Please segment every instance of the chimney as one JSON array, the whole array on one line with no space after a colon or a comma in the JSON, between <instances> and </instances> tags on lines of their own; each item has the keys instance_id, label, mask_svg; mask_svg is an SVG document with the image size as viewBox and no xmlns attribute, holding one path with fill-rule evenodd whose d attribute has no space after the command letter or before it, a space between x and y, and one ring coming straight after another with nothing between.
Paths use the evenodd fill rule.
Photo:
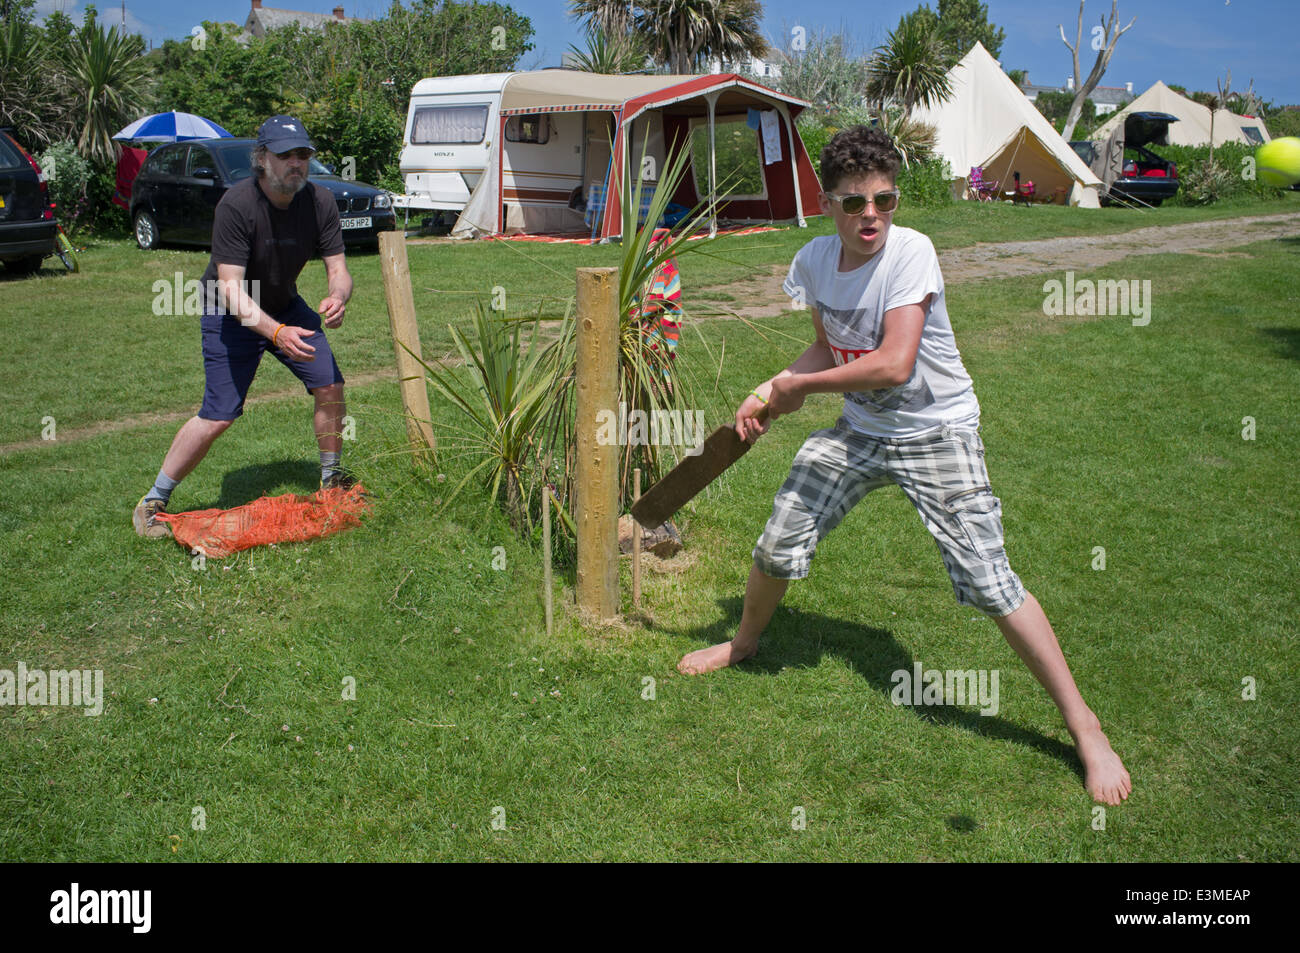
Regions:
<instances>
[{"instance_id":1,"label":"chimney","mask_svg":"<svg viewBox=\"0 0 1300 953\"><path fill-rule=\"evenodd\" d=\"M1133 91L1133 84L1131 81L1125 83L1126 91L1131 94Z\"/></svg>"},{"instance_id":2,"label":"chimney","mask_svg":"<svg viewBox=\"0 0 1300 953\"><path fill-rule=\"evenodd\" d=\"M1066 89L1072 91L1074 88L1074 81L1073 76L1067 77Z\"/></svg>"},{"instance_id":3,"label":"chimney","mask_svg":"<svg viewBox=\"0 0 1300 953\"><path fill-rule=\"evenodd\" d=\"M257 10L262 8L262 0L251 0L251 10Z\"/></svg>"},{"instance_id":4,"label":"chimney","mask_svg":"<svg viewBox=\"0 0 1300 953\"><path fill-rule=\"evenodd\" d=\"M333 8L333 14L334 18L341 21L345 19L344 14L344 9L341 5Z\"/></svg>"}]
</instances>

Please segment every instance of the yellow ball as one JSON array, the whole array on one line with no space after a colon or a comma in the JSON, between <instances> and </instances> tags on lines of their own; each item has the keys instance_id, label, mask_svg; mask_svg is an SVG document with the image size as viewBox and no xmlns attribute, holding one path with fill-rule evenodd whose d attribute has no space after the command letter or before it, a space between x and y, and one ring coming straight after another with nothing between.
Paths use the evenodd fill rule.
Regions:
<instances>
[{"instance_id":1,"label":"yellow ball","mask_svg":"<svg viewBox=\"0 0 1300 953\"><path fill-rule=\"evenodd\" d=\"M1259 148L1256 153L1257 174L1260 180L1268 185L1285 189L1300 180L1300 137L1285 137L1275 139Z\"/></svg>"}]
</instances>

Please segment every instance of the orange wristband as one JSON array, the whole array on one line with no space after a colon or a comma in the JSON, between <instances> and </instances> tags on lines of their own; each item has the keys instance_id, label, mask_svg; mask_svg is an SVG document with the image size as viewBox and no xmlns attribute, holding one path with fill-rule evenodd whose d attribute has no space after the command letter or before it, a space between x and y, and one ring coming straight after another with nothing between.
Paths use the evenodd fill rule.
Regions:
<instances>
[{"instance_id":1,"label":"orange wristband","mask_svg":"<svg viewBox=\"0 0 1300 953\"><path fill-rule=\"evenodd\" d=\"M282 322L277 328L273 335L272 340L273 347L278 346L277 341L278 335L285 326Z\"/></svg>"}]
</instances>

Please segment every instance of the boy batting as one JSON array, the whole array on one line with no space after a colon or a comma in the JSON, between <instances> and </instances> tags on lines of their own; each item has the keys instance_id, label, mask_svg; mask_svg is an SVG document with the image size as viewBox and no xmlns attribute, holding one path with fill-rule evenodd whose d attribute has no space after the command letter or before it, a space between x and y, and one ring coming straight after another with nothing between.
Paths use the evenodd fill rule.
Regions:
<instances>
[{"instance_id":1,"label":"boy batting","mask_svg":"<svg viewBox=\"0 0 1300 953\"><path fill-rule=\"evenodd\" d=\"M756 387L736 411L736 432L752 444L769 426L754 417L766 405L770 421L799 410L810 393L844 393L844 410L835 427L811 433L796 456L754 552L738 631L731 641L687 654L677 667L684 674L703 674L750 658L791 579L806 578L817 543L870 491L892 483L901 488L936 541L959 603L988 614L1061 711L1084 767L1086 788L1096 801L1118 805L1132 791L1130 777L1077 688L1046 614L1010 567L1004 548L1000 502L991 489L979 432L980 408L953 337L937 255L928 237L891 222L900 194L895 181L901 160L889 137L860 125L837 134L822 152L820 210L833 218L837 234L814 239L796 254L783 290L810 309L816 339L792 365Z\"/></svg>"}]
</instances>

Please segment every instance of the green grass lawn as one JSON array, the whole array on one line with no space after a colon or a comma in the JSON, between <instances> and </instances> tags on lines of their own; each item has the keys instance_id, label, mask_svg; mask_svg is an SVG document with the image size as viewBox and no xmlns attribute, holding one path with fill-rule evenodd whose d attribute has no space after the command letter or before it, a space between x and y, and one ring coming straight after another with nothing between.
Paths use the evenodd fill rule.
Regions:
<instances>
[{"instance_id":1,"label":"green grass lawn","mask_svg":"<svg viewBox=\"0 0 1300 953\"><path fill-rule=\"evenodd\" d=\"M1296 611L1300 355L1299 240L1289 239L1234 248L1245 257L1150 256L1089 274L1152 280L1152 321L1044 317L1042 275L950 286L949 309L981 402L991 478L1002 501L1011 563L1048 611L1082 690L1132 773L1135 792L1099 829L1060 715L988 621L956 605L933 542L897 489L876 492L822 543L810 579L793 586L752 663L696 680L674 674L680 654L730 636L753 546L800 440L836 419L837 399L811 399L683 514L690 564L646 579L642 613L633 613L624 563L625 627L585 632L562 611L552 639L543 634L540 554L475 494L441 505L466 461L448 455L445 484L409 462L392 381L349 389L357 439L344 450L377 497L364 528L314 543L257 550L197 568L176 544L135 538L129 511L156 471L176 424L154 424L0 455L0 668L102 668L106 708L98 718L65 708L0 707L0 860L631 859L1297 861ZM198 277L203 256L178 250L147 257L118 244L91 249L83 274L3 283L2 443L36 437L47 414L63 429L196 405L202 383L194 319L152 316L149 281L179 268ZM173 510L235 505L267 493L314 490L317 478L306 397L256 403L175 494ZM602 263L615 249L494 244L411 247L427 351L439 345L437 325L464 314L458 299L420 289L565 295L577 264ZM706 324L701 332L727 355L722 386L739 393L783 367L809 336L806 317L767 319L768 345L737 321ZM893 706L890 674L917 661L936 669L998 669L1001 711ZM392 365L376 259L359 257L349 323L333 340L346 375ZM824 225L720 244L729 259L691 264L721 281L759 261L778 263ZM1012 215L993 207L904 222L935 229L938 246L1007 239ZM1065 210L1033 209L1032 228L1110 230L1129 212L1076 221ZM296 387L283 368L265 367L254 391ZM1186 219L1195 210L1165 209L1137 223ZM310 302L323 280L315 265L300 283ZM435 429L448 435L457 419L436 407ZM572 579L559 573L555 592L562 603ZM1257 699L1242 700L1244 678L1255 680Z\"/></svg>"}]
</instances>

